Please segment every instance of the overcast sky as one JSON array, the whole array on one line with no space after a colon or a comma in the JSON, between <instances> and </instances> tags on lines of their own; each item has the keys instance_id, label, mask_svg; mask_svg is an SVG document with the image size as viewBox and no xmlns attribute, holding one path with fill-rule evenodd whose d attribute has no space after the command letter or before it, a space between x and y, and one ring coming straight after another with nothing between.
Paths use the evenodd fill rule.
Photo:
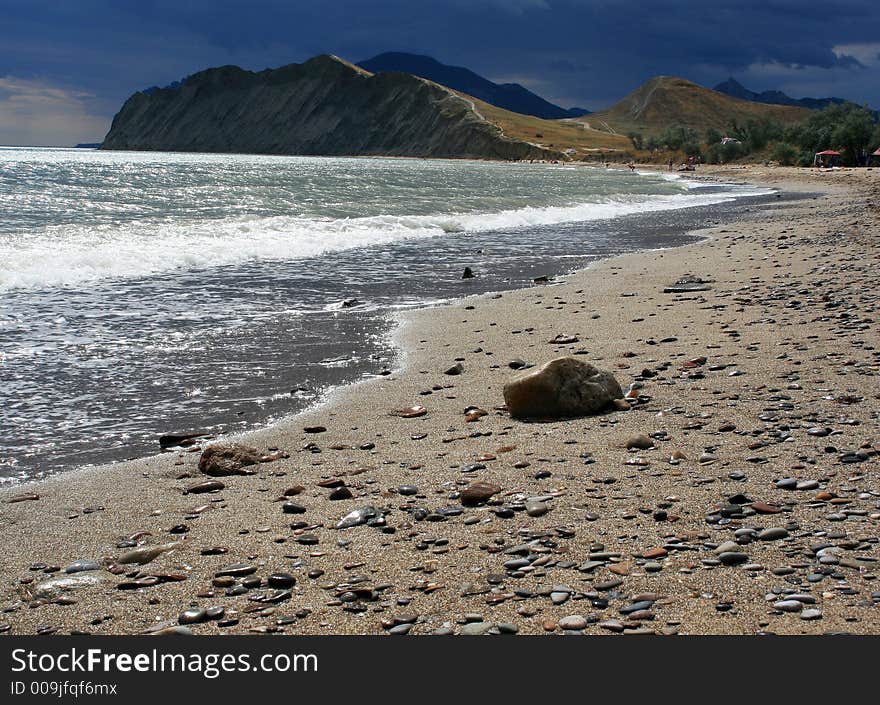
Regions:
<instances>
[{"instance_id":1,"label":"overcast sky","mask_svg":"<svg viewBox=\"0 0 880 705\"><path fill-rule=\"evenodd\" d=\"M443 62L465 66L493 80L518 82L563 107L606 108L655 74L678 75L711 87L731 75L753 90L780 89L795 97L838 96L880 107L880 7L878 0L699 0L385 0L247 0L0 0L0 144L67 145L101 140L121 103L134 91L170 82L212 65L235 64L251 69L274 67L330 52L357 62L384 51L406 51L431 55Z\"/></svg>"}]
</instances>

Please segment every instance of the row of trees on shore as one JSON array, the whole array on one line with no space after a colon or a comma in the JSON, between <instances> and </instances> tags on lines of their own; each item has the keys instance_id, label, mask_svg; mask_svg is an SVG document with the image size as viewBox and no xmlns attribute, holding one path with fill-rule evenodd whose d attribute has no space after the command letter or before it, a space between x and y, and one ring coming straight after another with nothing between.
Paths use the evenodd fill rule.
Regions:
<instances>
[{"instance_id":1,"label":"row of trees on shore","mask_svg":"<svg viewBox=\"0 0 880 705\"><path fill-rule=\"evenodd\" d=\"M760 155L786 165L812 166L815 153L830 149L841 152L843 164L853 166L865 165L871 152L880 147L880 125L877 121L877 114L867 108L850 103L832 105L815 113L800 123L786 125L771 119L754 119L741 124L733 120L725 134L714 128L707 129L702 135L692 128L679 125L669 127L660 135L645 137L638 133L628 134L634 147L639 150L682 152L710 163L727 163L751 156ZM722 142L724 137L733 138Z\"/></svg>"}]
</instances>

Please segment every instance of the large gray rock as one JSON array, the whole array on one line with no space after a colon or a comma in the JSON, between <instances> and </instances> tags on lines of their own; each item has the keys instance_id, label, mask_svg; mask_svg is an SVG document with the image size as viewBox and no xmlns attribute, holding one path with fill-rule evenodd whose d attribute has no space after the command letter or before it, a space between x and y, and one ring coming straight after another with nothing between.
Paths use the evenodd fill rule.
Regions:
<instances>
[{"instance_id":1,"label":"large gray rock","mask_svg":"<svg viewBox=\"0 0 880 705\"><path fill-rule=\"evenodd\" d=\"M239 474L243 475L254 474L248 467L259 463L262 455L257 449L243 444L218 443L208 447L203 451L199 461L198 468L204 474L215 477Z\"/></svg>"},{"instance_id":2,"label":"large gray rock","mask_svg":"<svg viewBox=\"0 0 880 705\"><path fill-rule=\"evenodd\" d=\"M551 418L581 416L599 413L612 406L614 400L624 397L620 385L610 372L598 369L574 357L561 357L520 375L505 385L503 391L505 401L512 416L518 418Z\"/></svg>"}]
</instances>

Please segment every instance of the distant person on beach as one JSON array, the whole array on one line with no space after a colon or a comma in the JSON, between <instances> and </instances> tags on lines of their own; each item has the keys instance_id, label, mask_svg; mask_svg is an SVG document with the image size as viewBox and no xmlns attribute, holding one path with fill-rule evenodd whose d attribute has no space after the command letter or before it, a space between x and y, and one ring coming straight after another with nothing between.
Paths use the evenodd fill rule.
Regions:
<instances>
[{"instance_id":1,"label":"distant person on beach","mask_svg":"<svg viewBox=\"0 0 880 705\"><path fill-rule=\"evenodd\" d=\"M674 163L674 159L672 158L671 157L668 161L668 170L671 171L673 170Z\"/></svg>"},{"instance_id":2,"label":"distant person on beach","mask_svg":"<svg viewBox=\"0 0 880 705\"><path fill-rule=\"evenodd\" d=\"M634 172L636 168L635 164L632 162L631 161L628 165L629 169L630 167L631 172Z\"/></svg>"}]
</instances>

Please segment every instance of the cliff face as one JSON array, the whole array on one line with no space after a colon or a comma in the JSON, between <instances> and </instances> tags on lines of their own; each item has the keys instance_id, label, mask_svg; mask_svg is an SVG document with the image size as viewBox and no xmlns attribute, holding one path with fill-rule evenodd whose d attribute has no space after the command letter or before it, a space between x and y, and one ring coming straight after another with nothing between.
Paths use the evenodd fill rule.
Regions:
<instances>
[{"instance_id":1,"label":"cliff face","mask_svg":"<svg viewBox=\"0 0 880 705\"><path fill-rule=\"evenodd\" d=\"M534 159L559 158L559 153L505 137L500 129L480 116L469 101L432 82L406 74L393 73L374 75L334 56L318 56L306 62L255 73L229 66L205 70L188 78L182 86L133 94L115 117L101 149L316 155L371 155L508 159Z\"/></svg>"}]
</instances>

